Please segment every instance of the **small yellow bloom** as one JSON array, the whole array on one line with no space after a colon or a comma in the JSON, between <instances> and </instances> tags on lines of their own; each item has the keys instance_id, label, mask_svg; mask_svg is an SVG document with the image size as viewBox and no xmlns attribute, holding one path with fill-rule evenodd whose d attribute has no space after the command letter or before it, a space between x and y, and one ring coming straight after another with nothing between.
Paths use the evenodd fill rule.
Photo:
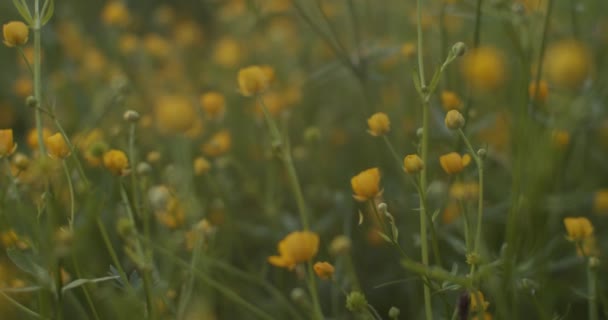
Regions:
<instances>
[{"instance_id":1,"label":"small yellow bloom","mask_svg":"<svg viewBox=\"0 0 608 320\"><path fill-rule=\"evenodd\" d=\"M451 130L456 130L460 129L464 126L465 122L465 120L462 114L457 110L451 110L446 114L444 122L447 128Z\"/></svg>"},{"instance_id":2,"label":"small yellow bloom","mask_svg":"<svg viewBox=\"0 0 608 320\"><path fill-rule=\"evenodd\" d=\"M471 160L471 156L467 154L463 156L455 152L453 152L440 156L440 164L444 171L449 175L456 174L460 173L464 168L470 164Z\"/></svg>"},{"instance_id":3,"label":"small yellow bloom","mask_svg":"<svg viewBox=\"0 0 608 320\"><path fill-rule=\"evenodd\" d=\"M38 146L39 146L38 133L37 129L33 128L35 129L30 130L27 136L26 140L29 147L33 150L37 150ZM48 128L43 128L42 132L43 140L44 140L50 136L51 136L51 132Z\"/></svg>"},{"instance_id":4,"label":"small yellow bloom","mask_svg":"<svg viewBox=\"0 0 608 320\"><path fill-rule=\"evenodd\" d=\"M476 49L475 49L463 57L462 71L466 80L471 84L474 89L482 91L492 91L501 87L505 80L506 76L506 70L504 58L501 52L497 49L493 47L481 47Z\"/></svg>"},{"instance_id":5,"label":"small yellow bloom","mask_svg":"<svg viewBox=\"0 0 608 320\"><path fill-rule=\"evenodd\" d=\"M445 111L447 111L455 109L459 110L462 108L463 104L460 98L455 92L449 91L443 91L440 98L441 100L442 107L443 107Z\"/></svg>"},{"instance_id":6,"label":"small yellow bloom","mask_svg":"<svg viewBox=\"0 0 608 320\"><path fill-rule=\"evenodd\" d=\"M568 131L559 129L557 129L552 132L552 136L551 137L553 142L555 146L561 148L565 148L569 145L570 141L570 135Z\"/></svg>"},{"instance_id":7,"label":"small yellow bloom","mask_svg":"<svg viewBox=\"0 0 608 320\"><path fill-rule=\"evenodd\" d=\"M592 236L593 234L593 226L587 218L583 217L566 217L563 221L565 227L568 235L568 239L571 241L580 241Z\"/></svg>"},{"instance_id":8,"label":"small yellow bloom","mask_svg":"<svg viewBox=\"0 0 608 320\"><path fill-rule=\"evenodd\" d=\"M231 68L237 65L241 61L242 57L243 50L240 45L238 41L228 37L225 37L220 39L216 42L213 54L213 61L218 65L227 68Z\"/></svg>"},{"instance_id":9,"label":"small yellow bloom","mask_svg":"<svg viewBox=\"0 0 608 320\"><path fill-rule=\"evenodd\" d=\"M351 186L353 190L354 194L353 196L356 200L361 202L373 199L379 194L381 193L380 186L380 179L381 177L379 168L371 168L361 172L355 176L351 180Z\"/></svg>"},{"instance_id":10,"label":"small yellow bloom","mask_svg":"<svg viewBox=\"0 0 608 320\"><path fill-rule=\"evenodd\" d=\"M338 235L332 240L330 244L329 249L330 254L335 255L333 256L345 255L349 253L352 247L352 242L349 237L348 237L344 235Z\"/></svg>"},{"instance_id":11,"label":"small yellow bloom","mask_svg":"<svg viewBox=\"0 0 608 320\"><path fill-rule=\"evenodd\" d=\"M368 132L373 136L380 136L384 135L390 131L390 121L387 115L383 112L379 112L374 114L367 120L368 128Z\"/></svg>"},{"instance_id":12,"label":"small yellow bloom","mask_svg":"<svg viewBox=\"0 0 608 320\"><path fill-rule=\"evenodd\" d=\"M309 261L316 256L320 242L319 235L313 232L307 231L297 231L289 234L282 240L279 242L278 247L279 256L272 256L268 258L268 262L273 265L279 267L287 268L291 270L299 263L301 263Z\"/></svg>"},{"instance_id":13,"label":"small yellow bloom","mask_svg":"<svg viewBox=\"0 0 608 320\"><path fill-rule=\"evenodd\" d=\"M530 83L529 88L529 96L531 100L535 100L541 103L545 103L547 99L549 92L549 88L547 82L543 80L542 80L538 82L538 90L537 88L536 81Z\"/></svg>"},{"instance_id":14,"label":"small yellow bloom","mask_svg":"<svg viewBox=\"0 0 608 320\"><path fill-rule=\"evenodd\" d=\"M592 59L587 47L583 44L576 40L563 40L548 46L544 61L544 70L546 70L547 79L553 84L561 87L565 87L573 89L579 88L589 75L592 69L591 63Z\"/></svg>"},{"instance_id":15,"label":"small yellow bloom","mask_svg":"<svg viewBox=\"0 0 608 320\"><path fill-rule=\"evenodd\" d=\"M124 27L129 23L130 19L130 15L128 9L123 2L119 1L112 1L107 3L102 12L101 18L104 24L111 26L115 26Z\"/></svg>"},{"instance_id":16,"label":"small yellow bloom","mask_svg":"<svg viewBox=\"0 0 608 320\"><path fill-rule=\"evenodd\" d=\"M69 147L66 142L66 141L61 133L56 133L46 138L45 139L45 143L47 150L48 154L51 158L58 159L65 159L70 155L71 151Z\"/></svg>"},{"instance_id":17,"label":"small yellow bloom","mask_svg":"<svg viewBox=\"0 0 608 320\"><path fill-rule=\"evenodd\" d=\"M600 213L607 214L608 212L608 189L602 189L597 191L596 191L593 198L593 211L596 213Z\"/></svg>"},{"instance_id":18,"label":"small yellow bloom","mask_svg":"<svg viewBox=\"0 0 608 320\"><path fill-rule=\"evenodd\" d=\"M194 164L193 166L195 175L199 176L204 174L208 172L211 168L211 163L210 165L209 161L202 157L198 157L194 160Z\"/></svg>"},{"instance_id":19,"label":"small yellow bloom","mask_svg":"<svg viewBox=\"0 0 608 320\"><path fill-rule=\"evenodd\" d=\"M232 144L232 140L230 132L226 130L222 130L211 137L209 141L202 146L202 150L204 154L210 157L217 157L223 155L228 152L231 148Z\"/></svg>"},{"instance_id":20,"label":"small yellow bloom","mask_svg":"<svg viewBox=\"0 0 608 320\"><path fill-rule=\"evenodd\" d=\"M103 161L104 165L109 171L115 175L122 176L128 174L129 161L125 153L120 150L112 149L108 151L103 155Z\"/></svg>"},{"instance_id":21,"label":"small yellow bloom","mask_svg":"<svg viewBox=\"0 0 608 320\"><path fill-rule=\"evenodd\" d=\"M13 130L11 129L2 129L4 130L0 130L0 158L12 155L15 151L17 147L17 143L14 143L13 136Z\"/></svg>"},{"instance_id":22,"label":"small yellow bloom","mask_svg":"<svg viewBox=\"0 0 608 320\"><path fill-rule=\"evenodd\" d=\"M226 103L225 99L223 95L217 92L209 92L201 95L200 100L201 105L204 111L207 116L213 119L221 118L225 112Z\"/></svg>"},{"instance_id":23,"label":"small yellow bloom","mask_svg":"<svg viewBox=\"0 0 608 320\"><path fill-rule=\"evenodd\" d=\"M8 47L12 47L24 45L28 40L29 34L29 30L28 26L24 23L20 21L13 21L3 25L3 30L4 44Z\"/></svg>"},{"instance_id":24,"label":"small yellow bloom","mask_svg":"<svg viewBox=\"0 0 608 320\"><path fill-rule=\"evenodd\" d=\"M470 307L471 312L475 312L475 313L481 310L485 311L488 307L489 306L489 302L485 301L484 294L480 291L476 291L470 293L471 300Z\"/></svg>"},{"instance_id":25,"label":"small yellow bloom","mask_svg":"<svg viewBox=\"0 0 608 320\"><path fill-rule=\"evenodd\" d=\"M416 154L410 154L405 157L403 161L404 169L406 173L410 174L419 172L424 168L424 164L421 158Z\"/></svg>"},{"instance_id":26,"label":"small yellow bloom","mask_svg":"<svg viewBox=\"0 0 608 320\"><path fill-rule=\"evenodd\" d=\"M157 125L160 131L164 133L174 134L179 133L184 133L193 127L197 118L195 110L189 99L181 96L166 95L168 96L161 96L157 101L155 108L155 116Z\"/></svg>"},{"instance_id":27,"label":"small yellow bloom","mask_svg":"<svg viewBox=\"0 0 608 320\"><path fill-rule=\"evenodd\" d=\"M335 271L335 269L333 265L328 262L316 262L313 267L314 271L319 278L323 280L327 280L332 278Z\"/></svg>"},{"instance_id":28,"label":"small yellow bloom","mask_svg":"<svg viewBox=\"0 0 608 320\"><path fill-rule=\"evenodd\" d=\"M271 72L272 68L266 67L254 66L250 66L239 70L237 79L240 91L244 96L252 96L261 93L267 89L272 79L274 72Z\"/></svg>"}]
</instances>

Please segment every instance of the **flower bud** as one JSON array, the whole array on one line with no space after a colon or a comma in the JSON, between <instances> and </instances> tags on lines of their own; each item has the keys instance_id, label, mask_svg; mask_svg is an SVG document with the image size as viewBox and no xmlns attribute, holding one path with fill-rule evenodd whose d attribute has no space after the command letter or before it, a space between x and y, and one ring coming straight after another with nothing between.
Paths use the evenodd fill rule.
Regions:
<instances>
[{"instance_id":1,"label":"flower bud","mask_svg":"<svg viewBox=\"0 0 608 320\"><path fill-rule=\"evenodd\" d=\"M400 314L400 309L397 308L393 306L389 309L388 315L390 319L398 319L398 318Z\"/></svg>"},{"instance_id":2,"label":"flower bud","mask_svg":"<svg viewBox=\"0 0 608 320\"><path fill-rule=\"evenodd\" d=\"M131 110L127 110L123 115L123 119L128 122L135 123L140 119L140 115L137 111Z\"/></svg>"},{"instance_id":3,"label":"flower bud","mask_svg":"<svg viewBox=\"0 0 608 320\"><path fill-rule=\"evenodd\" d=\"M448 129L452 130L456 130L460 129L464 126L465 122L465 120L462 114L457 110L451 110L446 114L445 119L445 124Z\"/></svg>"},{"instance_id":4,"label":"flower bud","mask_svg":"<svg viewBox=\"0 0 608 320\"><path fill-rule=\"evenodd\" d=\"M313 268L315 273L320 279L327 280L332 278L335 271L335 270L334 266L327 262L318 262L314 264Z\"/></svg>"},{"instance_id":5,"label":"flower bud","mask_svg":"<svg viewBox=\"0 0 608 320\"><path fill-rule=\"evenodd\" d=\"M30 108L33 108L37 107L38 103L37 99L33 96L28 96L25 101L26 106Z\"/></svg>"},{"instance_id":6,"label":"flower bud","mask_svg":"<svg viewBox=\"0 0 608 320\"><path fill-rule=\"evenodd\" d=\"M424 164L421 158L416 154L410 154L412 155L407 155L404 159L403 164L404 162L404 169L406 173L411 174L419 172L424 168Z\"/></svg>"},{"instance_id":7,"label":"flower bud","mask_svg":"<svg viewBox=\"0 0 608 320\"><path fill-rule=\"evenodd\" d=\"M373 136L382 136L390 131L390 121L388 117L385 113L379 112L374 114L367 120L368 126L368 132Z\"/></svg>"},{"instance_id":8,"label":"flower bud","mask_svg":"<svg viewBox=\"0 0 608 320\"><path fill-rule=\"evenodd\" d=\"M467 49L467 45L462 42L458 42L454 44L451 49L453 55L458 57L462 56L466 53Z\"/></svg>"},{"instance_id":9,"label":"flower bud","mask_svg":"<svg viewBox=\"0 0 608 320\"><path fill-rule=\"evenodd\" d=\"M24 45L28 40L29 34L29 30L28 26L24 23L20 21L13 21L3 25L3 29L4 43L7 47L12 47Z\"/></svg>"},{"instance_id":10,"label":"flower bud","mask_svg":"<svg viewBox=\"0 0 608 320\"><path fill-rule=\"evenodd\" d=\"M126 155L123 151L113 149L106 152L103 156L103 161L104 165L109 171L115 175L122 176L128 174L128 165L129 167L128 159Z\"/></svg>"},{"instance_id":11,"label":"flower bud","mask_svg":"<svg viewBox=\"0 0 608 320\"><path fill-rule=\"evenodd\" d=\"M368 306L367 300L366 299L362 292L357 291L353 291L348 294L346 301L346 308L350 311L354 313L361 313L366 311Z\"/></svg>"},{"instance_id":12,"label":"flower bud","mask_svg":"<svg viewBox=\"0 0 608 320\"><path fill-rule=\"evenodd\" d=\"M238 81L240 92L245 96L252 96L261 93L266 90L272 79L268 78L273 76L275 72L270 72L271 68L267 67L263 68L259 66L250 66L239 70L237 79Z\"/></svg>"},{"instance_id":13,"label":"flower bud","mask_svg":"<svg viewBox=\"0 0 608 320\"><path fill-rule=\"evenodd\" d=\"M210 165L209 161L202 157L199 157L194 160L194 171L195 175L199 176L204 174L208 172L211 168L211 163Z\"/></svg>"}]
</instances>

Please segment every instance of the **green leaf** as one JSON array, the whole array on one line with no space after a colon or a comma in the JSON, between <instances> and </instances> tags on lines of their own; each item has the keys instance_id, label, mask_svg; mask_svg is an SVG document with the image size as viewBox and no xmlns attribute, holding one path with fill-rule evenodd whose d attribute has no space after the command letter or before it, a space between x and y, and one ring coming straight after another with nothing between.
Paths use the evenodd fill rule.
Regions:
<instances>
[{"instance_id":1,"label":"green leaf","mask_svg":"<svg viewBox=\"0 0 608 320\"><path fill-rule=\"evenodd\" d=\"M118 279L120 277L118 276L108 276L104 277L91 279L78 279L71 282L66 285L62 287L62 293L64 293L69 290L79 287L85 284L92 283L96 283L101 282Z\"/></svg>"},{"instance_id":2,"label":"green leaf","mask_svg":"<svg viewBox=\"0 0 608 320\"><path fill-rule=\"evenodd\" d=\"M33 261L30 255L26 254L20 250L14 249L7 249L7 255L12 262L20 269L25 272L33 276L44 286L51 284L51 278L48 272L42 267Z\"/></svg>"},{"instance_id":3,"label":"green leaf","mask_svg":"<svg viewBox=\"0 0 608 320\"><path fill-rule=\"evenodd\" d=\"M13 0L13 3L15 7L18 11L24 20L31 26L33 22L32 16L30 11L26 4L23 0Z\"/></svg>"},{"instance_id":4,"label":"green leaf","mask_svg":"<svg viewBox=\"0 0 608 320\"><path fill-rule=\"evenodd\" d=\"M380 231L377 231L380 236L387 242L392 243L392 240L384 233Z\"/></svg>"},{"instance_id":5,"label":"green leaf","mask_svg":"<svg viewBox=\"0 0 608 320\"><path fill-rule=\"evenodd\" d=\"M34 292L39 290L43 288L39 286L27 286L29 287L11 288L2 288L1 287L0 292L9 293L21 293Z\"/></svg>"},{"instance_id":6,"label":"green leaf","mask_svg":"<svg viewBox=\"0 0 608 320\"><path fill-rule=\"evenodd\" d=\"M436 70L434 75L429 86L429 94L432 94L435 90L438 84L441 77L441 73L440 71L441 69L437 70Z\"/></svg>"},{"instance_id":7,"label":"green leaf","mask_svg":"<svg viewBox=\"0 0 608 320\"><path fill-rule=\"evenodd\" d=\"M55 6L54 5L54 0L47 0L44 5L43 10L43 15L41 23L42 27L43 26L48 23L48 22L52 17L54 13Z\"/></svg>"}]
</instances>

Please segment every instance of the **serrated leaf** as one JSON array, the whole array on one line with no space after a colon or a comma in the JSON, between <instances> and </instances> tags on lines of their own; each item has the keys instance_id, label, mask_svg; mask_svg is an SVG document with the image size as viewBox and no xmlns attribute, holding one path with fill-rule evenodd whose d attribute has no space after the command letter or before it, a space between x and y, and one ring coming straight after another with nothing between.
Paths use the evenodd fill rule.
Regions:
<instances>
[{"instance_id":1,"label":"serrated leaf","mask_svg":"<svg viewBox=\"0 0 608 320\"><path fill-rule=\"evenodd\" d=\"M42 27L43 26L48 23L48 21L52 18L55 9L54 0L47 0L43 8L43 15L41 23Z\"/></svg>"},{"instance_id":2,"label":"serrated leaf","mask_svg":"<svg viewBox=\"0 0 608 320\"><path fill-rule=\"evenodd\" d=\"M392 240L384 233L380 231L377 231L380 236L387 242L392 243Z\"/></svg>"},{"instance_id":3,"label":"serrated leaf","mask_svg":"<svg viewBox=\"0 0 608 320\"><path fill-rule=\"evenodd\" d=\"M51 278L48 272L42 267L37 264L32 260L30 256L18 250L14 249L7 249L7 255L12 262L20 269L25 272L33 276L44 285L51 284L50 280Z\"/></svg>"},{"instance_id":4,"label":"serrated leaf","mask_svg":"<svg viewBox=\"0 0 608 320\"><path fill-rule=\"evenodd\" d=\"M33 22L31 13L25 2L21 0L13 0L13 3L15 7L18 11L24 20L30 25L32 25L32 21Z\"/></svg>"},{"instance_id":5,"label":"serrated leaf","mask_svg":"<svg viewBox=\"0 0 608 320\"><path fill-rule=\"evenodd\" d=\"M62 288L62 293L64 293L69 290L79 287L85 284L92 283L96 283L101 282L118 279L120 277L118 276L108 276L104 277L91 279L78 279L71 282L66 285Z\"/></svg>"}]
</instances>

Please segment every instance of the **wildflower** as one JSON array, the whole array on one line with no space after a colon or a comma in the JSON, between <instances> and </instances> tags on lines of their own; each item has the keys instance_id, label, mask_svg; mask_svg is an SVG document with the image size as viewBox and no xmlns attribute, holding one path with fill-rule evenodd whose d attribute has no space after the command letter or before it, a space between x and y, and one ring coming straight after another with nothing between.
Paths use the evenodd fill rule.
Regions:
<instances>
[{"instance_id":1,"label":"wildflower","mask_svg":"<svg viewBox=\"0 0 608 320\"><path fill-rule=\"evenodd\" d=\"M566 217L563 221L565 227L568 235L568 240L573 241L580 241L592 236L593 234L593 226L587 218L583 217Z\"/></svg>"},{"instance_id":2,"label":"wildflower","mask_svg":"<svg viewBox=\"0 0 608 320\"><path fill-rule=\"evenodd\" d=\"M409 58L413 57L416 53L416 44L413 42L405 42L400 48L400 53L407 58Z\"/></svg>"},{"instance_id":3,"label":"wildflower","mask_svg":"<svg viewBox=\"0 0 608 320\"><path fill-rule=\"evenodd\" d=\"M29 30L28 26L24 23L20 21L13 21L3 25L3 31L4 43L7 47L11 47L20 46L26 44L28 40L29 34Z\"/></svg>"},{"instance_id":4,"label":"wildflower","mask_svg":"<svg viewBox=\"0 0 608 320\"><path fill-rule=\"evenodd\" d=\"M12 155L16 149L18 144L14 143L13 136L13 130L11 129L2 129L4 130L0 130L0 158Z\"/></svg>"},{"instance_id":5,"label":"wildflower","mask_svg":"<svg viewBox=\"0 0 608 320\"><path fill-rule=\"evenodd\" d=\"M479 186L477 182L469 182L465 183L461 182L456 182L452 184L449 190L449 195L451 199L460 201L467 200L473 200L477 199L479 192Z\"/></svg>"},{"instance_id":6,"label":"wildflower","mask_svg":"<svg viewBox=\"0 0 608 320\"><path fill-rule=\"evenodd\" d=\"M535 81L530 83L528 90L530 99L535 100L541 103L542 103L546 102L549 92L549 88L547 82L543 80L542 80L538 82L538 89L537 86L537 82Z\"/></svg>"},{"instance_id":7,"label":"wildflower","mask_svg":"<svg viewBox=\"0 0 608 320\"><path fill-rule=\"evenodd\" d=\"M353 291L348 294L346 301L346 308L350 311L356 313L362 313L367 311L368 305L367 301L363 293L362 293L358 291Z\"/></svg>"},{"instance_id":8,"label":"wildflower","mask_svg":"<svg viewBox=\"0 0 608 320\"><path fill-rule=\"evenodd\" d=\"M491 47L481 47L471 51L471 53L463 57L462 71L466 80L476 89L483 91L491 91L497 89L503 84L506 77L506 72L504 58L498 49Z\"/></svg>"},{"instance_id":9,"label":"wildflower","mask_svg":"<svg viewBox=\"0 0 608 320\"><path fill-rule=\"evenodd\" d=\"M424 169L424 164L421 158L416 154L410 154L405 157L403 161L405 173L411 174L419 172Z\"/></svg>"},{"instance_id":10,"label":"wildflower","mask_svg":"<svg viewBox=\"0 0 608 320\"><path fill-rule=\"evenodd\" d=\"M218 65L227 68L231 68L239 64L242 58L242 54L243 50L237 41L231 38L225 37L216 42L213 55L213 61Z\"/></svg>"},{"instance_id":11,"label":"wildflower","mask_svg":"<svg viewBox=\"0 0 608 320\"><path fill-rule=\"evenodd\" d=\"M103 10L101 14L101 18L104 24L111 26L117 26L124 27L129 23L130 19L130 15L128 9L122 1L112 1L107 3Z\"/></svg>"},{"instance_id":12,"label":"wildflower","mask_svg":"<svg viewBox=\"0 0 608 320\"><path fill-rule=\"evenodd\" d=\"M46 138L45 139L45 143L47 150L48 154L51 158L58 159L65 159L70 155L71 151L69 147L66 142L66 141L61 133L56 133Z\"/></svg>"},{"instance_id":13,"label":"wildflower","mask_svg":"<svg viewBox=\"0 0 608 320\"><path fill-rule=\"evenodd\" d=\"M26 171L30 164L30 160L27 155L20 153L16 153L14 157L13 158L13 163L15 167L18 171Z\"/></svg>"},{"instance_id":14,"label":"wildflower","mask_svg":"<svg viewBox=\"0 0 608 320\"><path fill-rule=\"evenodd\" d=\"M266 90L270 83L272 79L268 77L271 77L271 73L269 68L265 68L258 66L250 66L239 70L237 79L238 81L240 92L245 96L252 96L261 93Z\"/></svg>"},{"instance_id":15,"label":"wildflower","mask_svg":"<svg viewBox=\"0 0 608 320\"><path fill-rule=\"evenodd\" d=\"M581 86L592 70L590 54L585 46L576 40L563 40L548 46L544 61L544 70L546 70L546 74L549 81L557 86L575 89Z\"/></svg>"},{"instance_id":16,"label":"wildflower","mask_svg":"<svg viewBox=\"0 0 608 320\"><path fill-rule=\"evenodd\" d=\"M608 213L608 189L602 189L597 191L596 191L593 198L593 211L596 213Z\"/></svg>"},{"instance_id":17,"label":"wildflower","mask_svg":"<svg viewBox=\"0 0 608 320\"><path fill-rule=\"evenodd\" d=\"M368 132L373 136L380 136L384 135L390 131L390 121L387 115L383 112L379 112L374 114L367 120L368 126Z\"/></svg>"},{"instance_id":18,"label":"wildflower","mask_svg":"<svg viewBox=\"0 0 608 320\"><path fill-rule=\"evenodd\" d=\"M211 137L209 141L202 146L202 150L205 155L212 157L217 157L222 155L226 153L230 150L232 143L231 135L229 131L225 130L222 130Z\"/></svg>"},{"instance_id":19,"label":"wildflower","mask_svg":"<svg viewBox=\"0 0 608 320\"><path fill-rule=\"evenodd\" d=\"M125 153L120 150L112 149L108 151L103 155L103 162L105 167L113 174L119 176L123 176L128 174L128 170L129 164L128 159Z\"/></svg>"},{"instance_id":20,"label":"wildflower","mask_svg":"<svg viewBox=\"0 0 608 320\"><path fill-rule=\"evenodd\" d=\"M173 134L178 133L184 133L193 127L196 117L196 112L189 99L181 96L167 95L169 96L163 96L158 99L155 108L155 116L157 125L162 132Z\"/></svg>"},{"instance_id":21,"label":"wildflower","mask_svg":"<svg viewBox=\"0 0 608 320\"><path fill-rule=\"evenodd\" d=\"M333 265L327 262L316 262L313 267L314 271L319 278L323 280L327 280L332 278L335 271L335 269Z\"/></svg>"},{"instance_id":22,"label":"wildflower","mask_svg":"<svg viewBox=\"0 0 608 320\"><path fill-rule=\"evenodd\" d=\"M226 103L225 99L223 95L217 92L209 92L204 94L200 98L200 102L202 107L205 112L205 114L214 119L221 118L225 111Z\"/></svg>"},{"instance_id":23,"label":"wildflower","mask_svg":"<svg viewBox=\"0 0 608 320\"><path fill-rule=\"evenodd\" d=\"M268 262L273 265L279 267L287 268L291 270L299 263L307 262L308 261L315 257L318 251L319 241L319 235L313 232L307 231L297 231L289 234L279 242L278 247L279 256L272 256L268 258Z\"/></svg>"},{"instance_id":24,"label":"wildflower","mask_svg":"<svg viewBox=\"0 0 608 320\"><path fill-rule=\"evenodd\" d=\"M452 130L456 130L460 129L464 126L465 122L465 120L462 114L457 110L451 110L446 114L445 119L445 124L448 129Z\"/></svg>"},{"instance_id":25,"label":"wildflower","mask_svg":"<svg viewBox=\"0 0 608 320\"><path fill-rule=\"evenodd\" d=\"M194 161L194 165L193 166L195 175L199 176L204 174L208 172L210 170L211 166L209 162L205 158L201 157L197 157Z\"/></svg>"},{"instance_id":26,"label":"wildflower","mask_svg":"<svg viewBox=\"0 0 608 320\"><path fill-rule=\"evenodd\" d=\"M450 224L456 220L457 218L461 216L460 205L456 202L451 202L444 208L441 219L443 224Z\"/></svg>"},{"instance_id":27,"label":"wildflower","mask_svg":"<svg viewBox=\"0 0 608 320\"><path fill-rule=\"evenodd\" d=\"M350 238L344 235L339 235L334 238L331 242L329 248L329 252L334 256L345 255L349 253L351 249L352 245Z\"/></svg>"},{"instance_id":28,"label":"wildflower","mask_svg":"<svg viewBox=\"0 0 608 320\"><path fill-rule=\"evenodd\" d=\"M442 106L443 107L445 111L456 109L460 110L461 109L463 104L460 98L455 92L449 91L443 91L440 98Z\"/></svg>"},{"instance_id":29,"label":"wildflower","mask_svg":"<svg viewBox=\"0 0 608 320\"><path fill-rule=\"evenodd\" d=\"M465 167L469 165L472 159L470 155L466 154L463 156L455 152L453 152L440 156L440 164L443 169L446 173L450 175L460 173Z\"/></svg>"},{"instance_id":30,"label":"wildflower","mask_svg":"<svg viewBox=\"0 0 608 320\"><path fill-rule=\"evenodd\" d=\"M476 292L471 292L470 297L470 310L475 313L481 310L485 311L488 307L489 306L489 302L485 301L484 294L480 291L474 291Z\"/></svg>"},{"instance_id":31,"label":"wildflower","mask_svg":"<svg viewBox=\"0 0 608 320\"><path fill-rule=\"evenodd\" d=\"M380 172L378 168L371 168L361 172L355 176L351 180L351 186L353 190L354 194L353 196L356 200L361 202L372 199L382 192L379 185L380 181Z\"/></svg>"}]
</instances>

